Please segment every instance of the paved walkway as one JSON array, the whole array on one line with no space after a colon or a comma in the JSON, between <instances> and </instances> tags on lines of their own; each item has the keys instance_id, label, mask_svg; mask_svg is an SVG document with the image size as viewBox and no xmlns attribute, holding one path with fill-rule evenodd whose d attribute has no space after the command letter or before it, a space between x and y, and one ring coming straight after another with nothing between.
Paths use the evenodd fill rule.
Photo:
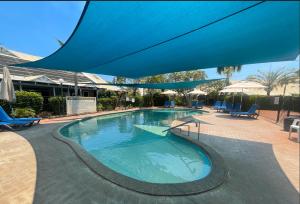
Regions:
<instances>
[{"instance_id":1,"label":"paved walkway","mask_svg":"<svg viewBox=\"0 0 300 204\"><path fill-rule=\"evenodd\" d=\"M287 133L282 131L280 127L264 120L233 119L222 113L211 113L197 117L202 121L200 140L209 145L222 155L229 169L229 178L223 185L216 189L199 195L170 197L166 196L150 196L130 191L113 184L96 175L81 161L77 157L71 149L63 143L53 138L51 133L67 121L77 119L72 117L62 119L46 120L42 124L17 133L5 132L0 132L0 203L30 203L34 198L34 203L144 203L208 203L216 204L221 203L288 203L295 204L299 203L299 144L287 139ZM33 147L36 157L36 161L32 150L30 143ZM13 164L9 165L9 157ZM174 121L175 125L181 121ZM191 131L196 131L194 126ZM27 143L23 138L28 139ZM196 137L195 133L191 136Z\"/></svg>"},{"instance_id":2,"label":"paved walkway","mask_svg":"<svg viewBox=\"0 0 300 204\"><path fill-rule=\"evenodd\" d=\"M0 204L13 203L17 204L20 203L32 203L35 188L36 178L36 160L34 152L30 144L27 140L15 133L11 132L0 132Z\"/></svg>"}]
</instances>

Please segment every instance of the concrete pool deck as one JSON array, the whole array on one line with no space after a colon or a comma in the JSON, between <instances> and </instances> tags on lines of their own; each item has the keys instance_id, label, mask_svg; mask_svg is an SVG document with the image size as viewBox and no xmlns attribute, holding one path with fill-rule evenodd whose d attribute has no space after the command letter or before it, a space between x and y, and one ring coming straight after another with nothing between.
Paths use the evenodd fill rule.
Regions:
<instances>
[{"instance_id":1,"label":"concrete pool deck","mask_svg":"<svg viewBox=\"0 0 300 204\"><path fill-rule=\"evenodd\" d=\"M101 178L89 169L68 146L52 137L52 131L57 129L67 122L88 116L97 115L93 114L81 116L76 116L47 120L43 120L42 124L17 132L0 132L0 203L48 203L185 203L295 203L299 203L299 143L294 140L288 140L288 133L282 131L281 127L262 119L255 120L230 118L227 114L211 112L196 117L202 121L200 140L214 149L222 156L229 170L229 177L225 183L214 190L196 195L184 196L151 196L127 190ZM181 121L174 121L173 125L177 124ZM196 128L192 126L191 130L195 132ZM190 136L196 138L196 133ZM187 133L183 131L183 135Z\"/></svg>"}]
</instances>

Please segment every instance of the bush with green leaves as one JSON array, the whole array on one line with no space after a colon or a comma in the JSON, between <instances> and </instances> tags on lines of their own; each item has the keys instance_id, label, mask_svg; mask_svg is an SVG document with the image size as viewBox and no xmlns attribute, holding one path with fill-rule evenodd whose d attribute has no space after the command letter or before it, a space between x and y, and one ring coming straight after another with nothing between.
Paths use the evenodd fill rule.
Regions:
<instances>
[{"instance_id":1,"label":"bush with green leaves","mask_svg":"<svg viewBox=\"0 0 300 204\"><path fill-rule=\"evenodd\" d=\"M116 106L117 101L117 97L112 97L108 98L99 98L97 102L97 108L98 106L101 107L101 110L114 110ZM101 105L101 106L99 105L100 103Z\"/></svg>"},{"instance_id":2,"label":"bush with green leaves","mask_svg":"<svg viewBox=\"0 0 300 204\"><path fill-rule=\"evenodd\" d=\"M135 107L142 107L143 105L143 97L138 95L134 97L135 102L132 104L134 108Z\"/></svg>"},{"instance_id":3,"label":"bush with green leaves","mask_svg":"<svg viewBox=\"0 0 300 204\"><path fill-rule=\"evenodd\" d=\"M48 99L49 107L50 105L50 110L56 115L64 115L66 112L66 98L61 96L53 96Z\"/></svg>"},{"instance_id":4,"label":"bush with green leaves","mask_svg":"<svg viewBox=\"0 0 300 204\"><path fill-rule=\"evenodd\" d=\"M11 108L9 102L5 100L0 99L0 105L6 112L6 113L10 114L11 112Z\"/></svg>"},{"instance_id":5,"label":"bush with green leaves","mask_svg":"<svg viewBox=\"0 0 300 204\"><path fill-rule=\"evenodd\" d=\"M18 118L23 118L34 117L36 114L34 110L30 108L15 108L12 113L12 116Z\"/></svg>"},{"instance_id":6,"label":"bush with green leaves","mask_svg":"<svg viewBox=\"0 0 300 204\"><path fill-rule=\"evenodd\" d=\"M37 92L25 91L16 91L16 101L14 104L14 108L30 108L34 110L36 112L34 113L38 113L42 110L43 106L43 102L44 100L41 94Z\"/></svg>"},{"instance_id":7,"label":"bush with green leaves","mask_svg":"<svg viewBox=\"0 0 300 204\"><path fill-rule=\"evenodd\" d=\"M104 110L103 105L99 103L97 105L97 111L101 111Z\"/></svg>"}]
</instances>

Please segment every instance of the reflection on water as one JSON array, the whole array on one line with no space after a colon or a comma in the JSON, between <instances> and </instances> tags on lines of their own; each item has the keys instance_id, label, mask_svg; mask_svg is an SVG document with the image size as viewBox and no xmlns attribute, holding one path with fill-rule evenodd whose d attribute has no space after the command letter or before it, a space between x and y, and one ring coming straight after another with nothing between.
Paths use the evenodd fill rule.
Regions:
<instances>
[{"instance_id":1,"label":"reflection on water","mask_svg":"<svg viewBox=\"0 0 300 204\"><path fill-rule=\"evenodd\" d=\"M98 160L110 168L122 174L136 179L154 183L178 183L196 180L204 177L208 175L211 169L211 163L209 159L201 150L201 149L185 140L163 131L168 128L169 124L175 119L185 117L194 114L199 114L199 111L185 110L173 110L165 109L163 110L149 110L132 112L98 117L75 123L65 127L61 130L61 134L78 143L86 150Z\"/></svg>"}]
</instances>

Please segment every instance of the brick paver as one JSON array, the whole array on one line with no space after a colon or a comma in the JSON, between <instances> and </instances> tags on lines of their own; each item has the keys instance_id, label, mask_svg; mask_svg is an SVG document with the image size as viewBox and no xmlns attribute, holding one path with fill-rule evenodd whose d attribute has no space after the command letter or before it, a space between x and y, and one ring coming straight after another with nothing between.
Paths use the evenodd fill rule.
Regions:
<instances>
[{"instance_id":1,"label":"brick paver","mask_svg":"<svg viewBox=\"0 0 300 204\"><path fill-rule=\"evenodd\" d=\"M94 175L81 162L77 162L76 158L68 147L51 137L50 131L59 127L59 123L63 123L88 116L100 115L106 113L100 113L43 120L40 126L33 127L19 133L7 132L0 132L0 203L31 203L35 192L38 200L46 197L56 203L63 200L72 203L72 199L83 200L108 200L116 202L119 198L135 200L141 203L147 202L168 203L198 202L205 200L209 202L214 199L227 204L230 199L232 203L264 203L273 199L287 199L282 195L266 194L260 195L260 186L266 186L266 183L259 185L260 181L271 183L270 192L282 192L283 186L287 185L281 175L285 175L291 183L293 187L299 191L299 143L296 143L296 139L288 140L288 133L283 131L281 127L261 118L255 120L231 118L228 114L219 113L209 110L211 112L195 117L202 121L200 138L204 143L209 144L228 162L230 175L228 183L214 191L200 196L180 197L152 197L138 194L128 191L102 180ZM237 166L245 163L249 165L262 165L269 163L265 167L274 166L261 174L261 178L256 174L251 175L251 172L240 172L248 170L232 169L236 162ZM40 171L40 186L35 188L37 171ZM63 191L64 198L50 192L62 191L68 189L69 191ZM45 167L50 165L49 160L54 161L53 170ZM196 127L192 126L192 136L196 138ZM98 185L103 187L104 193L93 187ZM37 161L30 143L33 145L38 157ZM81 196L73 193L78 191L85 191ZM272 181L276 176L280 176L277 183ZM266 179L262 177L267 174L274 175ZM182 121L174 121L173 125L178 124ZM287 193L294 195L291 189ZM253 183L257 182L258 186L254 187ZM281 170L283 173L278 172L278 166ZM68 178L68 183L62 181ZM29 143L22 136L29 139ZM39 170L35 167L40 164ZM55 171L60 173L54 176ZM249 169L261 169L252 167ZM60 180L54 180L59 176ZM240 193L236 190L240 187ZM242 174L249 175L247 178ZM68 165L65 161L70 161ZM48 178L49 183L45 182Z\"/></svg>"}]
</instances>

